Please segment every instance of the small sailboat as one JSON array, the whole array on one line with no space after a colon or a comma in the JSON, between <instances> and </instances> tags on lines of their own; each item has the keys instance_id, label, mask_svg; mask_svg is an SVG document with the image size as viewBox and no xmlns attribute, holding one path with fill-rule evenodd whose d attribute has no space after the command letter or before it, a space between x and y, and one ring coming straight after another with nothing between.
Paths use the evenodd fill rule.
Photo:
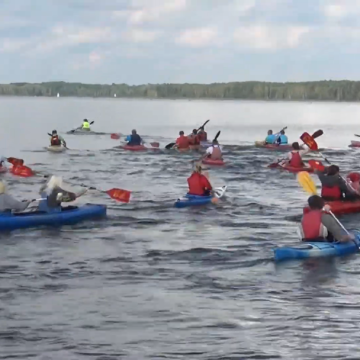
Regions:
<instances>
[{"instance_id":1,"label":"small sailboat","mask_svg":"<svg viewBox=\"0 0 360 360\"><path fill-rule=\"evenodd\" d=\"M58 92L57 95L58 99L60 96L60 94Z\"/></svg>"},{"instance_id":2,"label":"small sailboat","mask_svg":"<svg viewBox=\"0 0 360 360\"><path fill-rule=\"evenodd\" d=\"M116 94L114 94L114 98L116 98Z\"/></svg>"}]
</instances>

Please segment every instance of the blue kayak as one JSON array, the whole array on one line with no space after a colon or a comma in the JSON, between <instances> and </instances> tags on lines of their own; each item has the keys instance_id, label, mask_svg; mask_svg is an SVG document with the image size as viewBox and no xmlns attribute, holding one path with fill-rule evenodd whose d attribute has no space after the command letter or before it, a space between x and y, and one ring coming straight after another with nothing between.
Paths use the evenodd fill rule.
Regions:
<instances>
[{"instance_id":1,"label":"blue kayak","mask_svg":"<svg viewBox=\"0 0 360 360\"><path fill-rule=\"evenodd\" d=\"M177 199L174 205L177 208L182 208L186 207L193 206L205 205L211 203L213 198L215 197L217 198L221 198L224 194L227 188L227 186L222 186L224 187L214 189L216 196L202 196L187 194L184 197Z\"/></svg>"},{"instance_id":2,"label":"blue kayak","mask_svg":"<svg viewBox=\"0 0 360 360\"><path fill-rule=\"evenodd\" d=\"M11 214L11 213L0 215L0 231L34 227L43 225L54 226L73 224L89 219L98 218L106 216L106 205L87 204L80 207L71 206L62 208L61 212L48 213L36 211Z\"/></svg>"},{"instance_id":3,"label":"blue kayak","mask_svg":"<svg viewBox=\"0 0 360 360\"><path fill-rule=\"evenodd\" d=\"M340 256L347 255L355 253L359 251L360 241L360 231L352 232L356 237L354 241L352 241L345 243L312 242L304 242L295 247L282 247L274 249L274 255L275 261L279 261L293 259L302 259L323 257L327 257Z\"/></svg>"}]
</instances>

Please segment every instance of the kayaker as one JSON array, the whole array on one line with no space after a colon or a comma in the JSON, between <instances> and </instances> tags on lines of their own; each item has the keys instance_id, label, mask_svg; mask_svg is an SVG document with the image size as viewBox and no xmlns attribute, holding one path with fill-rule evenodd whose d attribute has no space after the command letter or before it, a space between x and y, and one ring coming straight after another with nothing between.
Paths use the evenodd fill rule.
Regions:
<instances>
[{"instance_id":1,"label":"kayaker","mask_svg":"<svg viewBox=\"0 0 360 360\"><path fill-rule=\"evenodd\" d=\"M84 119L83 122L82 126L82 130L86 130L88 131L92 130L90 128L90 124L88 120L86 119Z\"/></svg>"},{"instance_id":2,"label":"kayaker","mask_svg":"<svg viewBox=\"0 0 360 360\"><path fill-rule=\"evenodd\" d=\"M200 145L199 135L198 137L197 132L197 130L195 129L193 129L192 135L191 133L188 137L189 141L189 145L196 146L196 145Z\"/></svg>"},{"instance_id":3,"label":"kayaker","mask_svg":"<svg viewBox=\"0 0 360 360\"><path fill-rule=\"evenodd\" d=\"M281 162L280 163L281 166L287 165L291 166L295 168L301 168L305 166L305 165L302 160L302 156L306 154L312 150L310 148L304 149L300 149L300 146L298 142L294 142L292 145L293 150L287 154L287 156L288 160L285 160Z\"/></svg>"},{"instance_id":4,"label":"kayaker","mask_svg":"<svg viewBox=\"0 0 360 360\"><path fill-rule=\"evenodd\" d=\"M353 173L349 173L346 178L347 178L348 181L351 188L355 190L357 194L360 194L360 173L356 172L351 172Z\"/></svg>"},{"instance_id":5,"label":"kayaker","mask_svg":"<svg viewBox=\"0 0 360 360\"><path fill-rule=\"evenodd\" d=\"M268 131L267 135L268 134L265 140L265 144L272 144L274 143L276 139L275 135L274 135L272 130L268 130Z\"/></svg>"},{"instance_id":6,"label":"kayaker","mask_svg":"<svg viewBox=\"0 0 360 360\"><path fill-rule=\"evenodd\" d=\"M346 181L340 176L340 171L339 167L335 165L332 165L327 168L324 168L324 171L316 170L315 173L317 174L322 185L321 195L323 199L329 201L340 200L344 199L347 200L351 200L359 197L354 189L347 185Z\"/></svg>"},{"instance_id":7,"label":"kayaker","mask_svg":"<svg viewBox=\"0 0 360 360\"><path fill-rule=\"evenodd\" d=\"M336 221L331 214L327 213L331 209L329 205L325 205L324 199L317 195L314 195L308 198L308 204L310 208L309 212L303 215L300 228L302 241L319 241L334 242L332 241L346 242L354 239L353 235L347 235Z\"/></svg>"},{"instance_id":8,"label":"kayaker","mask_svg":"<svg viewBox=\"0 0 360 360\"><path fill-rule=\"evenodd\" d=\"M40 194L44 200L40 200L38 210L40 211L48 212L61 212L61 202L71 202L76 200L76 198L84 194L88 189L84 189L77 194L66 189L65 188L67 185L63 182L61 177L51 176L48 182L40 188Z\"/></svg>"},{"instance_id":9,"label":"kayaker","mask_svg":"<svg viewBox=\"0 0 360 360\"><path fill-rule=\"evenodd\" d=\"M189 139L188 137L184 135L184 131L180 131L179 134L180 135L177 139L176 141L176 145L175 146L179 149L186 150L184 149L189 149Z\"/></svg>"},{"instance_id":10,"label":"kayaker","mask_svg":"<svg viewBox=\"0 0 360 360\"><path fill-rule=\"evenodd\" d=\"M212 190L212 187L209 181L206 176L202 174L202 168L201 164L196 164L194 172L192 174L187 180L189 188L188 194L192 195L205 196L209 196Z\"/></svg>"},{"instance_id":11,"label":"kayaker","mask_svg":"<svg viewBox=\"0 0 360 360\"><path fill-rule=\"evenodd\" d=\"M24 211L29 205L34 200L30 201L19 201L14 198L6 193L6 187L4 183L0 181L0 213L16 211Z\"/></svg>"},{"instance_id":12,"label":"kayaker","mask_svg":"<svg viewBox=\"0 0 360 360\"><path fill-rule=\"evenodd\" d=\"M50 139L50 145L53 146L59 146L64 145L62 146L66 147L66 143L64 139L59 135L57 134L57 130L53 130Z\"/></svg>"},{"instance_id":13,"label":"kayaker","mask_svg":"<svg viewBox=\"0 0 360 360\"><path fill-rule=\"evenodd\" d=\"M199 141L200 142L206 142L207 140L207 132L203 129L205 128L201 128L197 133Z\"/></svg>"},{"instance_id":14,"label":"kayaker","mask_svg":"<svg viewBox=\"0 0 360 360\"><path fill-rule=\"evenodd\" d=\"M211 146L207 148L206 152L203 158L210 158L213 160L222 160L222 151L220 146L217 140L213 140L213 141Z\"/></svg>"},{"instance_id":15,"label":"kayaker","mask_svg":"<svg viewBox=\"0 0 360 360\"><path fill-rule=\"evenodd\" d=\"M143 142L142 138L138 135L136 130L134 129L133 128L131 135L130 134L130 139L127 144L129 146L140 146Z\"/></svg>"},{"instance_id":16,"label":"kayaker","mask_svg":"<svg viewBox=\"0 0 360 360\"><path fill-rule=\"evenodd\" d=\"M285 131L283 130L281 130L276 142L280 145L287 145L288 143L288 138L285 134Z\"/></svg>"}]
</instances>

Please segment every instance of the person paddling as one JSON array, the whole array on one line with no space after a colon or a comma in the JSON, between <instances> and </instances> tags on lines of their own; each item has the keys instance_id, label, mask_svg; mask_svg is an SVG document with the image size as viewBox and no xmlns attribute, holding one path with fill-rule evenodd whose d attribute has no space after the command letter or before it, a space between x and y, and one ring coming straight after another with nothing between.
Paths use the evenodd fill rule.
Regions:
<instances>
[{"instance_id":1,"label":"person paddling","mask_svg":"<svg viewBox=\"0 0 360 360\"><path fill-rule=\"evenodd\" d=\"M336 221L331 214L326 213L331 210L330 205L325 205L324 199L317 195L313 195L308 198L308 203L310 210L308 213L304 214L302 219L300 229L302 241L317 241L334 242L332 241L346 242L354 239L353 235L347 235Z\"/></svg>"},{"instance_id":2,"label":"person paddling","mask_svg":"<svg viewBox=\"0 0 360 360\"><path fill-rule=\"evenodd\" d=\"M302 156L306 154L312 150L310 148L304 149L300 149L300 146L298 142L294 142L292 145L293 150L287 154L287 156L288 160L285 160L280 163L281 166L288 165L289 165L295 168L301 168L305 166L304 162L303 164Z\"/></svg>"},{"instance_id":3,"label":"person paddling","mask_svg":"<svg viewBox=\"0 0 360 360\"><path fill-rule=\"evenodd\" d=\"M200 142L206 142L207 140L207 132L203 129L205 128L200 128L198 132L197 133L199 141Z\"/></svg>"},{"instance_id":4,"label":"person paddling","mask_svg":"<svg viewBox=\"0 0 360 360\"><path fill-rule=\"evenodd\" d=\"M273 144L276 140L276 138L274 134L273 135L273 130L268 130L267 136L265 140L265 144Z\"/></svg>"},{"instance_id":5,"label":"person paddling","mask_svg":"<svg viewBox=\"0 0 360 360\"><path fill-rule=\"evenodd\" d=\"M84 119L83 122L82 127L81 129L86 131L90 131L91 130L90 128L90 124L88 120L86 119Z\"/></svg>"},{"instance_id":6,"label":"person paddling","mask_svg":"<svg viewBox=\"0 0 360 360\"><path fill-rule=\"evenodd\" d=\"M339 167L335 165L332 165L322 171L318 170L314 171L317 174L322 185L321 195L323 199L328 201L343 200L352 200L360 197L352 187L348 186L346 182L340 175L340 171Z\"/></svg>"},{"instance_id":7,"label":"person paddling","mask_svg":"<svg viewBox=\"0 0 360 360\"><path fill-rule=\"evenodd\" d=\"M180 150L188 150L189 148L190 142L189 144L189 139L188 137L184 135L184 131L180 131L179 134L180 135L177 139L176 142L175 147Z\"/></svg>"},{"instance_id":8,"label":"person paddling","mask_svg":"<svg viewBox=\"0 0 360 360\"><path fill-rule=\"evenodd\" d=\"M66 143L64 139L59 135L57 134L57 130L53 130L50 139L50 145L53 146L59 146L64 145L62 146L66 147Z\"/></svg>"},{"instance_id":9,"label":"person paddling","mask_svg":"<svg viewBox=\"0 0 360 360\"><path fill-rule=\"evenodd\" d=\"M16 211L24 211L29 205L32 201L19 201L7 194L6 189L6 185L2 182L0 182L0 213Z\"/></svg>"},{"instance_id":10,"label":"person paddling","mask_svg":"<svg viewBox=\"0 0 360 360\"><path fill-rule=\"evenodd\" d=\"M192 174L187 180L189 188L188 194L190 195L205 196L210 196L212 189L212 187L209 181L206 176L202 174L202 168L201 164L197 164L196 163L194 172Z\"/></svg>"},{"instance_id":11,"label":"person paddling","mask_svg":"<svg viewBox=\"0 0 360 360\"><path fill-rule=\"evenodd\" d=\"M130 139L127 144L129 146L138 146L142 145L143 141L141 137L138 135L136 130L134 129L133 128L131 135L130 134Z\"/></svg>"},{"instance_id":12,"label":"person paddling","mask_svg":"<svg viewBox=\"0 0 360 360\"><path fill-rule=\"evenodd\" d=\"M285 134L285 131L283 130L281 130L276 142L280 145L287 145L288 143L288 138Z\"/></svg>"},{"instance_id":13,"label":"person paddling","mask_svg":"<svg viewBox=\"0 0 360 360\"><path fill-rule=\"evenodd\" d=\"M222 160L222 151L220 146L217 140L213 140L212 145L209 147L208 147L204 156L203 159L207 158L211 158L213 160Z\"/></svg>"},{"instance_id":14,"label":"person paddling","mask_svg":"<svg viewBox=\"0 0 360 360\"><path fill-rule=\"evenodd\" d=\"M191 133L188 137L189 141L189 145L192 146L196 146L200 145L199 135L198 137L197 132L197 130L195 129L193 129L192 135Z\"/></svg>"}]
</instances>

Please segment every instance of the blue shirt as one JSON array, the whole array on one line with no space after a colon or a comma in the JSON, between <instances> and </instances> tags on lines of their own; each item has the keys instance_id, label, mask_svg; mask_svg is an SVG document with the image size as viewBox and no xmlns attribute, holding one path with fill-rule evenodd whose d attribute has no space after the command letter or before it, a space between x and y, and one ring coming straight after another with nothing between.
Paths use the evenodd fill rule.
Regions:
<instances>
[{"instance_id":1,"label":"blue shirt","mask_svg":"<svg viewBox=\"0 0 360 360\"><path fill-rule=\"evenodd\" d=\"M273 144L276 140L276 138L274 134L270 135L268 135L265 140L265 142L269 144Z\"/></svg>"},{"instance_id":2,"label":"blue shirt","mask_svg":"<svg viewBox=\"0 0 360 360\"><path fill-rule=\"evenodd\" d=\"M288 137L285 135L280 135L280 144L288 144Z\"/></svg>"}]
</instances>

